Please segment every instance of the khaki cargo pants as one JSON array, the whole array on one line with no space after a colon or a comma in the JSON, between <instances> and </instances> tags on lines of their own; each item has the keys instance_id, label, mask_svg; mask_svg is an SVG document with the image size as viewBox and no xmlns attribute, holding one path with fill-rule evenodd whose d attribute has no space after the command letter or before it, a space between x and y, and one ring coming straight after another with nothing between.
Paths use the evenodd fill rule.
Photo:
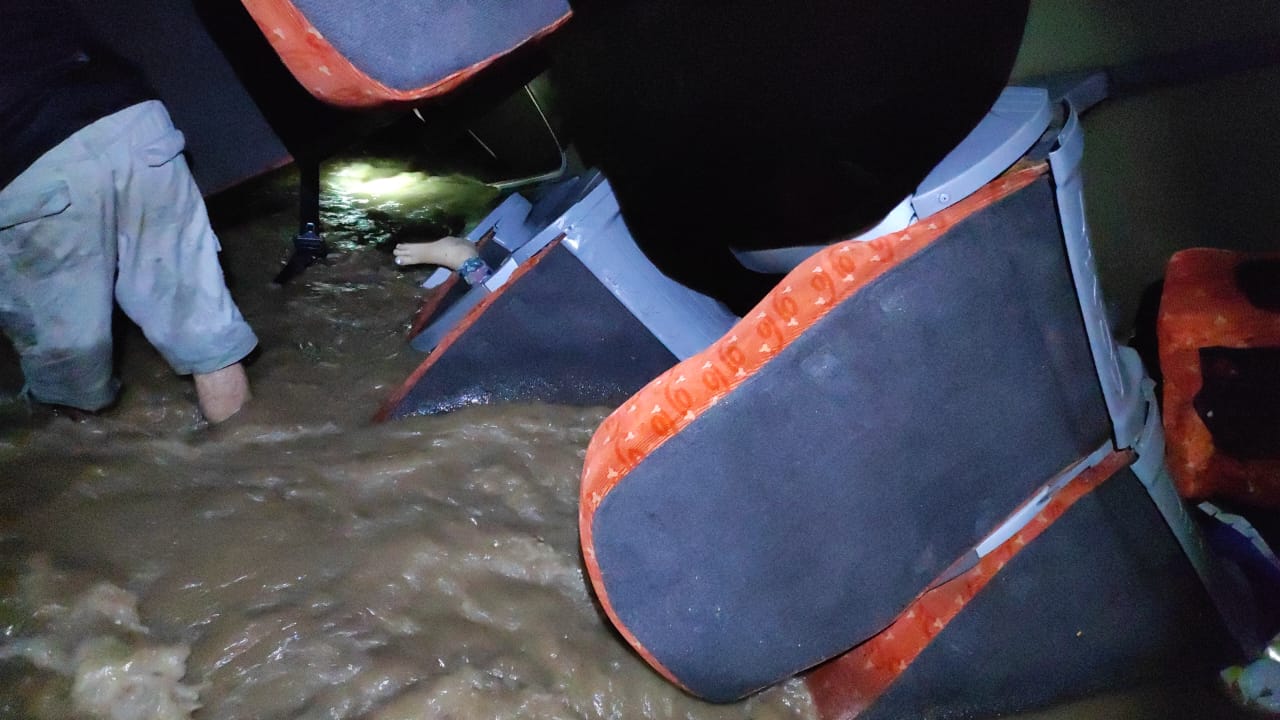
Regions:
<instances>
[{"instance_id":1,"label":"khaki cargo pants","mask_svg":"<svg viewBox=\"0 0 1280 720\"><path fill-rule=\"evenodd\" d=\"M160 102L149 100L92 123L43 155L0 193L0 326L19 352L29 394L37 401L94 410L112 403L119 386L112 373L112 314L115 300L178 374L208 373L239 361L258 343L227 290L217 256L220 247L182 153L184 140Z\"/></svg>"}]
</instances>

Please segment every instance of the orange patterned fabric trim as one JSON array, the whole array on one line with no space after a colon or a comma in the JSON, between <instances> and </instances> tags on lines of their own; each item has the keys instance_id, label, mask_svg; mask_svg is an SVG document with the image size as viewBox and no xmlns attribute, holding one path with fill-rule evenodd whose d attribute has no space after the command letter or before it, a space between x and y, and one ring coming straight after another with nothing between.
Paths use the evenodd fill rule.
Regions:
<instances>
[{"instance_id":1,"label":"orange patterned fabric trim","mask_svg":"<svg viewBox=\"0 0 1280 720\"><path fill-rule=\"evenodd\" d=\"M243 4L289 70L308 91L321 101L341 107L364 108L393 103L406 103L448 93L494 62L500 56L494 56L455 72L429 85L411 90L400 90L386 86L360 70L326 40L323 36L289 0L242 0ZM565 13L559 20L528 38L518 48L539 40L562 26L571 16Z\"/></svg>"},{"instance_id":2,"label":"orange patterned fabric trim","mask_svg":"<svg viewBox=\"0 0 1280 720\"><path fill-rule=\"evenodd\" d=\"M1211 497L1227 498L1257 506L1280 508L1280 461L1266 460L1243 461L1220 452L1194 406L1195 397L1202 389L1203 380L1199 349L1206 347L1244 348L1280 345L1280 315L1251 305L1235 282L1235 270L1245 259L1280 259L1280 254L1250 255L1224 250L1197 248L1176 253L1168 263L1158 322L1159 353L1164 382L1163 391L1167 462L1179 493L1188 498L1201 499Z\"/></svg>"},{"instance_id":3,"label":"orange patterned fabric trim","mask_svg":"<svg viewBox=\"0 0 1280 720\"><path fill-rule=\"evenodd\" d=\"M927 592L914 602L886 629L860 646L812 671L805 679L820 717L824 720L853 720L873 704L965 607L1023 548L1038 537L1080 499L1133 462L1135 455L1129 451L1112 453L1066 485L1025 528L984 557L969 571Z\"/></svg>"},{"instance_id":4,"label":"orange patterned fabric trim","mask_svg":"<svg viewBox=\"0 0 1280 720\"><path fill-rule=\"evenodd\" d=\"M846 241L822 249L795 269L726 335L703 352L684 361L659 376L608 417L594 435L586 455L580 493L580 536L586 567L604 609L623 636L656 669L675 684L681 684L651 656L613 612L594 553L592 519L597 508L615 485L646 457L743 382L840 303L935 240L969 216L1027 186L1047 172L1047 165L1040 163L1010 171L952 207L902 231L864 242Z\"/></svg>"}]
</instances>

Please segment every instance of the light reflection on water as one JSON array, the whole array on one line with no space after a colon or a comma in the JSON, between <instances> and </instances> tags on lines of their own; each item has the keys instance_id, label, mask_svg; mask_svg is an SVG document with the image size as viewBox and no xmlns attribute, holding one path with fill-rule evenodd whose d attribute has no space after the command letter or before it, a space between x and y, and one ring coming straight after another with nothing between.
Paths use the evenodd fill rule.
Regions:
<instances>
[{"instance_id":1,"label":"light reflection on water","mask_svg":"<svg viewBox=\"0 0 1280 720\"><path fill-rule=\"evenodd\" d=\"M326 165L322 178L322 220L329 241L339 247L363 244L384 244L399 232L423 239L458 233L481 218L497 197L498 191L469 177L454 174L441 176L406 168L403 162L366 158L334 161Z\"/></svg>"}]
</instances>

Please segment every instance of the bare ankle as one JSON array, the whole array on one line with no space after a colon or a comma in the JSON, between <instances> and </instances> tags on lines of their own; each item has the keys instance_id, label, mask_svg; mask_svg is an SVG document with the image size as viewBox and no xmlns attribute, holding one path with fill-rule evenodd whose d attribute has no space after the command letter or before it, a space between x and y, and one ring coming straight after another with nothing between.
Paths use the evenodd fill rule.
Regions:
<instances>
[{"instance_id":1,"label":"bare ankle","mask_svg":"<svg viewBox=\"0 0 1280 720\"><path fill-rule=\"evenodd\" d=\"M246 373L241 363L236 363L210 373L193 375L199 407L205 418L212 424L223 422L238 412L252 397Z\"/></svg>"}]
</instances>

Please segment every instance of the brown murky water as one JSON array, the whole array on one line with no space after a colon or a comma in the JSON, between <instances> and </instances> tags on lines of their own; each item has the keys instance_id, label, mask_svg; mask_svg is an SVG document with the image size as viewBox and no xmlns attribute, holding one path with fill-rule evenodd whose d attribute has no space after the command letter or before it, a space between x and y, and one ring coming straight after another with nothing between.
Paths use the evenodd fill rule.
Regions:
<instances>
[{"instance_id":1,"label":"brown murky water","mask_svg":"<svg viewBox=\"0 0 1280 720\"><path fill-rule=\"evenodd\" d=\"M250 372L257 397L241 416L215 430L199 426L188 381L174 377L134 329L125 334L120 366L127 389L114 412L80 424L64 418L27 420L18 401L6 404L0 450L3 485L3 627L9 661L0 664L0 718L71 718L87 707L111 708L116 717L181 717L198 702L198 718L801 718L810 715L807 698L796 682L736 706L714 707L683 695L652 672L617 639L593 604L581 569L576 530L578 480L584 447L606 410L534 406L480 408L437 418L417 418L376 426L368 422L380 403L421 359L404 342L423 271L400 272L379 248L353 242L413 221L443 222L439 215L413 217L425 203L476 220L494 195L462 180L430 179L386 167L356 168L341 182L373 180L380 201L369 201L361 184L334 185L328 198L335 254L283 289L269 285L294 226L292 206L220 229L234 294L263 343Z\"/></svg>"},{"instance_id":2,"label":"brown murky water","mask_svg":"<svg viewBox=\"0 0 1280 720\"><path fill-rule=\"evenodd\" d=\"M238 719L583 718L811 718L812 706L797 680L733 706L712 706L687 697L651 672L610 629L588 594L576 541L577 485L585 444L607 410L535 406L474 408L446 416L369 424L379 404L420 360L403 339L425 271L400 272L375 242L403 224L475 221L494 198L490 191L458 179L425 179L394 166L357 166L329 188L331 259L282 289L271 285L295 225L286 176L231 205L239 219L220 225L233 292L263 343L250 371L257 399L223 428L201 427L189 382L174 376L134 329L124 332L120 367L127 389L112 413L79 424L62 417L31 419L16 399L0 405L0 633L0 718L164 718ZM1168 693L1159 702L1101 701L1058 712L1054 717L1167 717ZM15 376L11 357L0 368L12 394Z\"/></svg>"}]
</instances>

